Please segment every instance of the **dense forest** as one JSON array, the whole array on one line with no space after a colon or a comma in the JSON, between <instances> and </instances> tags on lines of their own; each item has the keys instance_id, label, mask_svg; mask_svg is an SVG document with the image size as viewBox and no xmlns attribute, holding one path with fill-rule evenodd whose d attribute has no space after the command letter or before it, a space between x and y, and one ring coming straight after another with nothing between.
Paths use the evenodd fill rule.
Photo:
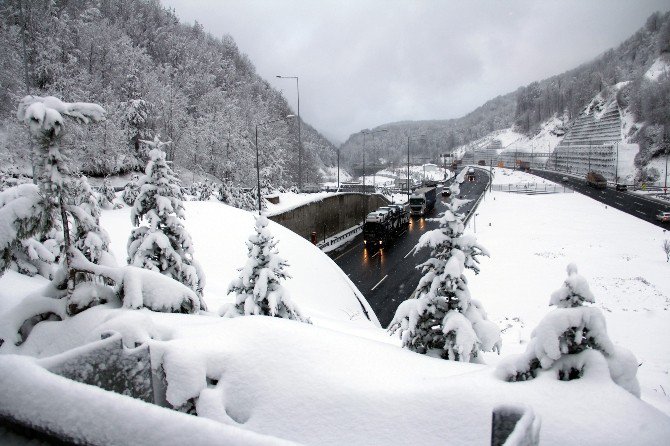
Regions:
<instances>
[{"instance_id":1,"label":"dense forest","mask_svg":"<svg viewBox=\"0 0 670 446\"><path fill-rule=\"evenodd\" d=\"M143 170L148 152L140 141L158 136L161 140L172 142L167 146L167 157L179 168L200 174L208 174L222 181L244 186L255 180L254 125L294 114L281 94L256 74L252 62L239 51L232 37L215 38L205 32L200 24L182 25L173 11L165 8L156 0L56 0L48 1L8 0L0 3L0 119L0 166L29 166L30 151L28 135L16 119L16 108L23 95L56 96L66 101L88 101L100 103L107 110L107 119L103 125L87 128L71 127L61 143L82 173L97 177ZM286 187L296 185L298 176L298 124L295 118L264 126L258 131L263 183ZM306 180L312 182L323 167L336 164L336 151L332 144L307 124L302 122L303 164Z\"/></svg>"},{"instance_id":2,"label":"dense forest","mask_svg":"<svg viewBox=\"0 0 670 446\"><path fill-rule=\"evenodd\" d=\"M670 63L670 13L656 13L651 15L642 28L616 48L608 50L592 61L559 75L521 87L517 91L495 98L462 118L436 121L414 121L385 124L371 130L388 129L383 133L378 133L365 141L368 162L377 156L401 162L406 159L407 135L419 136L411 141L411 150L416 161L426 158L437 159L438 154L448 152L455 147L480 138L493 131L514 126L516 131L531 136L539 131L541 123L554 116L564 119L567 127L596 94L628 80L626 85L618 89L617 99L622 108L629 107L640 124L640 130L634 135L627 135L640 144L640 154L637 159L639 166L655 155L670 147L670 76L666 75L654 80L645 78L645 73L659 57ZM353 165L362 162L363 135L359 133L350 136L341 149L346 162Z\"/></svg>"}]
</instances>

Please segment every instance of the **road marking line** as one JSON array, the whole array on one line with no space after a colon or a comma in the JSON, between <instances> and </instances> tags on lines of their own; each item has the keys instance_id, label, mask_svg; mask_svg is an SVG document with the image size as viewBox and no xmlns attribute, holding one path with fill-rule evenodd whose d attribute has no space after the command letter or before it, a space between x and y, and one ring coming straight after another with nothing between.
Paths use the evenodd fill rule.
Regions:
<instances>
[{"instance_id":1,"label":"road marking line","mask_svg":"<svg viewBox=\"0 0 670 446\"><path fill-rule=\"evenodd\" d=\"M375 254L370 257L373 258L380 254L381 251L378 250Z\"/></svg>"},{"instance_id":2,"label":"road marking line","mask_svg":"<svg viewBox=\"0 0 670 446\"><path fill-rule=\"evenodd\" d=\"M353 247L339 255L339 256L333 259L334 262L343 256L347 254L354 249L358 247L358 245L354 245Z\"/></svg>"},{"instance_id":3,"label":"road marking line","mask_svg":"<svg viewBox=\"0 0 670 446\"><path fill-rule=\"evenodd\" d=\"M639 206L644 206L644 203L640 203L636 202L634 203Z\"/></svg>"},{"instance_id":4,"label":"road marking line","mask_svg":"<svg viewBox=\"0 0 670 446\"><path fill-rule=\"evenodd\" d=\"M642 215L645 215L646 217L646 213L638 210L634 211Z\"/></svg>"},{"instance_id":5,"label":"road marking line","mask_svg":"<svg viewBox=\"0 0 670 446\"><path fill-rule=\"evenodd\" d=\"M372 291L374 291L388 276L389 275L385 275L371 290Z\"/></svg>"},{"instance_id":6,"label":"road marking line","mask_svg":"<svg viewBox=\"0 0 670 446\"><path fill-rule=\"evenodd\" d=\"M624 205L620 203L615 201L616 204L623 207Z\"/></svg>"},{"instance_id":7,"label":"road marking line","mask_svg":"<svg viewBox=\"0 0 670 446\"><path fill-rule=\"evenodd\" d=\"M404 260L405 259L411 254L415 251L415 248L413 248L404 256Z\"/></svg>"}]
</instances>

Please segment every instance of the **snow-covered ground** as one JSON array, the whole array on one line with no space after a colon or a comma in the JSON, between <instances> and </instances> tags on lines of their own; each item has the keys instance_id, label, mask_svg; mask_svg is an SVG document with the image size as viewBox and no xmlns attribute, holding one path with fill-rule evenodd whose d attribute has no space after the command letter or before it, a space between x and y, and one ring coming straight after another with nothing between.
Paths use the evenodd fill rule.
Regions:
<instances>
[{"instance_id":1,"label":"snow-covered ground","mask_svg":"<svg viewBox=\"0 0 670 446\"><path fill-rule=\"evenodd\" d=\"M645 78L649 80L654 81L658 80L661 76L666 75L670 72L670 67L667 61L662 57L664 56L659 56L645 73Z\"/></svg>"},{"instance_id":2,"label":"snow-covered ground","mask_svg":"<svg viewBox=\"0 0 670 446\"><path fill-rule=\"evenodd\" d=\"M584 276L589 280L596 297L596 306L604 310L608 325L608 332L614 342L632 350L641 364L638 373L644 399L670 415L670 348L665 340L670 339L670 267L661 248L662 241L670 238L667 231L579 194L521 195L495 191L488 194L479 207L476 225L478 238L491 252L491 258L482 259L482 273L470 281L470 288L474 297L483 299L490 318L497 321L503 330L503 355L522 351L537 323L548 312L549 295L562 281L567 263L575 262ZM499 170L494 177L494 184L507 184L548 181L526 173L509 171L507 176ZM496 363L499 357L488 355L487 362Z\"/></svg>"},{"instance_id":3,"label":"snow-covered ground","mask_svg":"<svg viewBox=\"0 0 670 446\"><path fill-rule=\"evenodd\" d=\"M24 355L45 357L91 341L107 330L120 332L129 343L149 342L156 357L163 357L168 380L168 400L177 405L197 396L198 419L143 404L126 404L127 397L102 395L97 389L81 385L64 386L62 379L44 372L41 362L26 357L0 356L0 394L8 395L15 410L38 410L56 400L83 407L89 404L132 411L136 419L150 418L152 426L168 423L170 432L192 431L193 422L213 436L217 422L234 428L220 434L241 438L240 429L307 444L405 444L412 443L487 444L490 439L491 409L500 403L528 403L542 419L540 444L662 444L670 435L670 418L644 402L648 402L670 415L670 399L666 396L670 364L670 281L661 243L667 236L661 229L578 194L519 195L493 191L482 202L476 216L478 240L491 251L491 258L483 258L480 275L469 274L469 289L503 330L503 355L485 354L486 365L462 364L426 357L399 348L399 341L365 318L359 300L370 310L354 286L330 259L302 238L271 222L270 228L293 277L284 284L314 325L260 316L223 319L213 315L176 315L119 309L109 305L94 308L63 322L39 323L25 344L13 350ZM523 351L534 327L549 310L549 295L563 283L567 263L575 262L597 296L595 306L605 311L610 339L637 355L643 401L637 399L611 381L607 369L595 368L579 379L563 383L547 372L530 382L504 383L495 376L493 365L507 355ZM201 262L207 276L205 298L211 311L233 298L226 295L227 285L247 259L245 241L253 230L253 215L213 201L186 203L186 226L193 238L196 259ZM8 272L0 280L0 314L46 281ZM112 252L123 263L130 226L129 209L103 211L102 223L112 238ZM494 183L544 181L525 173L495 169ZM103 438L132 434L137 425L120 423ZM441 413L451 414L435 423L425 421ZM219 382L208 387L206 377ZM128 419L114 415L111 422ZM264 438L248 437L261 443Z\"/></svg>"}]
</instances>

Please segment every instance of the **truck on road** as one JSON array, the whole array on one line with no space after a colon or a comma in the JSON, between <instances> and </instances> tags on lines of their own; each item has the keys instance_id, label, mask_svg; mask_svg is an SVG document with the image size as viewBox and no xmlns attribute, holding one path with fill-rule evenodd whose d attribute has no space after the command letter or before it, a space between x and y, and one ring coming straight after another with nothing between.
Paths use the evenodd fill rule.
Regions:
<instances>
[{"instance_id":1,"label":"truck on road","mask_svg":"<svg viewBox=\"0 0 670 446\"><path fill-rule=\"evenodd\" d=\"M364 244L371 247L382 247L388 245L390 241L403 233L407 228L409 224L409 214L405 207L401 205L390 205L381 207L367 215L363 226Z\"/></svg>"},{"instance_id":2,"label":"truck on road","mask_svg":"<svg viewBox=\"0 0 670 446\"><path fill-rule=\"evenodd\" d=\"M409 201L411 214L413 216L423 216L433 209L436 201L436 187L423 187L425 188L416 189L410 197Z\"/></svg>"},{"instance_id":3,"label":"truck on road","mask_svg":"<svg viewBox=\"0 0 670 446\"><path fill-rule=\"evenodd\" d=\"M605 189L607 185L607 182L603 175L592 171L587 173L586 180L588 185L597 189Z\"/></svg>"}]
</instances>

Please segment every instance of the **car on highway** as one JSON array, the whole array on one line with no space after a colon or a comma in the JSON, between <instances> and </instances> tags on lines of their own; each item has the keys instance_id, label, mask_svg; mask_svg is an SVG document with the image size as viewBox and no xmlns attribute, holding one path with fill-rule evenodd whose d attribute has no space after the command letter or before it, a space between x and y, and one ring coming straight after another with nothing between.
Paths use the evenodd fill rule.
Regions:
<instances>
[{"instance_id":1,"label":"car on highway","mask_svg":"<svg viewBox=\"0 0 670 446\"><path fill-rule=\"evenodd\" d=\"M656 219L659 221L664 222L670 222L670 212L666 212L662 211L656 215Z\"/></svg>"},{"instance_id":2,"label":"car on highway","mask_svg":"<svg viewBox=\"0 0 670 446\"><path fill-rule=\"evenodd\" d=\"M625 184L616 184L615 189L617 191L627 191L627 185Z\"/></svg>"}]
</instances>

